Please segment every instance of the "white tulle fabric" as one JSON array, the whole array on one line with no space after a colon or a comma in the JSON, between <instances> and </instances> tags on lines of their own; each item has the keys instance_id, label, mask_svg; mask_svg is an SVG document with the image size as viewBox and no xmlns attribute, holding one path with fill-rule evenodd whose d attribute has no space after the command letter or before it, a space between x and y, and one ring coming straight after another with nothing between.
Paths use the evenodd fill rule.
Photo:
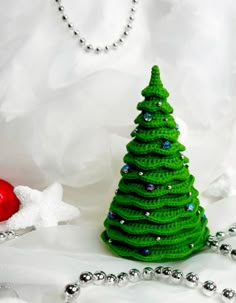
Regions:
<instances>
[{"instance_id":1,"label":"white tulle fabric","mask_svg":"<svg viewBox=\"0 0 236 303\"><path fill-rule=\"evenodd\" d=\"M202 0L164 1L142 0L139 6L134 29L127 42L120 50L107 56L88 55L81 50L62 22L53 1L8 0L0 2L0 92L1 150L0 157L1 177L16 185L25 185L35 188L42 188L55 181L65 184L65 200L81 207L81 217L76 224L45 229L30 233L19 239L3 244L0 251L0 281L13 283L22 298L30 303L61 302L60 293L66 283L75 279L80 271L88 269L92 271L100 269L114 273L134 267L141 268L142 263L125 260L113 255L99 240L103 222L119 178L119 170L129 137L129 133L134 127L132 122L137 115L136 105L141 99L140 92L148 83L151 65L159 64L163 82L170 93L169 100L181 122L182 141L187 147L186 155L190 157L190 170L196 177L196 186L201 192L207 189L209 184L224 173L227 167L236 168L234 157L236 145L235 106L236 54L235 25L236 5L235 0ZM130 1L124 0L64 0L69 15L91 42L98 45L111 41L119 34L130 7ZM92 288L81 296L81 302L104 302L104 298L115 302L152 302L154 297L157 301L174 302L199 302L202 298L201 294L181 287L177 288L153 282L133 285L125 289L115 288ZM235 273L232 262L226 258L206 252L172 266L189 271L197 271L202 279L212 279L222 286L234 287ZM235 221L235 198L232 197L208 206L207 213L213 230L223 227Z\"/></svg>"}]
</instances>

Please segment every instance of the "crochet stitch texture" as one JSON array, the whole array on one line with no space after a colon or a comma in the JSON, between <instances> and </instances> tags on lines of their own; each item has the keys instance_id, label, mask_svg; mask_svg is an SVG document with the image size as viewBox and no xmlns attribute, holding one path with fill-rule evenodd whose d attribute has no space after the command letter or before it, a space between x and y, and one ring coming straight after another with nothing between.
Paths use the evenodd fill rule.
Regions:
<instances>
[{"instance_id":1,"label":"crochet stitch texture","mask_svg":"<svg viewBox=\"0 0 236 303\"><path fill-rule=\"evenodd\" d=\"M207 220L198 198L198 192L194 187L194 178L189 172L188 165L189 159L181 153L186 149L183 145L178 142L179 132L178 127L172 114L174 110L167 101L169 94L162 84L158 66L153 66L149 85L142 92L144 100L137 105L137 109L142 111L134 121L138 126L130 135L134 138L127 146L127 153L124 158L125 165L121 169L121 179L119 183L117 192L112 201L108 215L104 223L105 229L101 236L105 243L116 253L120 256L144 261L170 261L186 258L204 247L209 233L207 226Z\"/></svg>"}]
</instances>

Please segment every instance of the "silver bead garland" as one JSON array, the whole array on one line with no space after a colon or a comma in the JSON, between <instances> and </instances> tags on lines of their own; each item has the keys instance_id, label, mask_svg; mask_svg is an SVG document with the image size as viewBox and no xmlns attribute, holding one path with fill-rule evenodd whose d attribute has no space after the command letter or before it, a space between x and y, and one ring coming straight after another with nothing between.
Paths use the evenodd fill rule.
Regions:
<instances>
[{"instance_id":1,"label":"silver bead garland","mask_svg":"<svg viewBox=\"0 0 236 303\"><path fill-rule=\"evenodd\" d=\"M188 273L184 276L183 272L178 269L173 269L170 267L159 266L154 269L150 267L146 267L141 271L134 268L129 270L128 273L122 272L117 275L111 274L106 275L103 271L97 271L93 274L90 272L85 272L81 273L78 282L66 285L64 292L65 298L65 303L69 303L73 301L80 293L82 287L93 284L97 286L105 285L106 286L118 286L123 287L130 283L136 283L142 281L147 281L154 280L162 282L167 282L173 285L179 285L183 284L191 288L199 288L205 296L214 296L216 295L221 298L222 302L234 302L236 297L236 293L233 289L225 288L219 293L216 283L210 280L204 281L206 282L201 282L197 274L193 272Z\"/></svg>"},{"instance_id":2,"label":"silver bead garland","mask_svg":"<svg viewBox=\"0 0 236 303\"><path fill-rule=\"evenodd\" d=\"M80 32L74 24L74 23L70 21L70 19L66 13L66 12L65 8L63 4L63 0L55 0L59 12L63 21L66 25L68 29L72 32L74 37L79 40L78 41L78 45L83 48L86 52L91 53L100 54L104 53L106 54L110 52L111 50L115 50L119 47L124 44L132 29L133 29L133 25L135 18L135 16L137 9L138 0L132 0L131 2L132 4L128 18L128 22L127 23L124 27L120 36L114 41L113 42L103 46L96 46L94 47L92 43L87 42L87 40Z\"/></svg>"},{"instance_id":3,"label":"silver bead garland","mask_svg":"<svg viewBox=\"0 0 236 303\"><path fill-rule=\"evenodd\" d=\"M222 302L235 302L236 298L236 291L230 288L225 288L219 293L218 288L214 281L208 280L204 282L201 282L198 275L193 272L187 273L185 276L182 271L178 269L172 269L171 267L157 266L156 268L146 267L142 270L134 269L130 269L128 273L122 272L118 275L110 274L106 275L103 271L98 271L93 274L90 272L82 272L78 282L67 285L64 290L65 298L65 303L69 303L80 294L80 287L92 284L96 285L119 286L125 286L129 283L135 283L141 281L148 281L153 280L167 282L173 285L185 285L191 288L200 288L202 292L205 296L217 296L221 298ZM231 256L232 260L236 260L236 249L232 249L231 245L225 243L221 244L221 242L228 238L236 235L236 222L226 231L218 231L215 236L209 235L206 245L212 250L220 253L226 256ZM126 223L121 220L121 224Z\"/></svg>"}]
</instances>

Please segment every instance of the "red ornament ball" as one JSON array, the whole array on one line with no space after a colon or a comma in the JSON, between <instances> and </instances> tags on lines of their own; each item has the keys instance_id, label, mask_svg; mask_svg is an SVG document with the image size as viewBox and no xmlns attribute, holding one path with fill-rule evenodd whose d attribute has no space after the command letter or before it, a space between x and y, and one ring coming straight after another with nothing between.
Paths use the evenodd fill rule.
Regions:
<instances>
[{"instance_id":1,"label":"red ornament ball","mask_svg":"<svg viewBox=\"0 0 236 303\"><path fill-rule=\"evenodd\" d=\"M11 184L4 180L1 180L0 178L0 221L4 221L7 220L14 214L18 211L20 206L20 202L16 196L14 192L14 188Z\"/></svg>"}]
</instances>

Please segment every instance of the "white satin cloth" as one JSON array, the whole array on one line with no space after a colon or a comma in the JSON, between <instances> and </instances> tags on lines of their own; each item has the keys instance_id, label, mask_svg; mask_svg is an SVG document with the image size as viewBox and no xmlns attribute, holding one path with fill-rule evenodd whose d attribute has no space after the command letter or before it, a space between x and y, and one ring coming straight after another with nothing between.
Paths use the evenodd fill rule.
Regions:
<instances>
[{"instance_id":1,"label":"white satin cloth","mask_svg":"<svg viewBox=\"0 0 236 303\"><path fill-rule=\"evenodd\" d=\"M140 92L148 83L152 65L159 64L164 85L170 93L169 100L181 122L181 142L187 146L186 154L190 159L190 171L196 178L195 186L202 192L229 168L236 169L234 158L236 147L235 107L236 53L235 27L236 4L234 0L180 0L141 0L133 30L125 45L117 51L106 55L85 54L61 20L54 1L2 0L0 6L0 114L1 130L0 177L16 185L24 185L40 189L55 181L65 185L65 200L81 208L81 218L69 225L43 229L29 233L19 239L0 244L0 282L8 282L16 289L22 299L31 303L44 303L64 302L60 296L65 284L76 279L79 273L84 270L114 272L126 271L132 267L141 268L147 264L122 259L112 254L99 239L103 221L120 177L119 173L126 144L130 139L129 133L134 127L133 120L138 114L135 104L142 100ZM71 19L94 45L102 45L116 37L125 23L130 5L128 0L63 0ZM168 302L205 302L201 292L179 287L170 286L154 281L131 285L126 288L116 288L94 287L82 290L80 302L103 302L108 299L114 303L163 301ZM234 263L228 258L206 251L184 261L171 265L187 272L192 271L199 273L201 280L212 279L219 285L220 290L226 287L236 288ZM205 206L212 233L236 221L235 196L214 202L202 197L201 203ZM234 187L235 176L230 179ZM206 298L210 303L215 300Z\"/></svg>"}]
</instances>

